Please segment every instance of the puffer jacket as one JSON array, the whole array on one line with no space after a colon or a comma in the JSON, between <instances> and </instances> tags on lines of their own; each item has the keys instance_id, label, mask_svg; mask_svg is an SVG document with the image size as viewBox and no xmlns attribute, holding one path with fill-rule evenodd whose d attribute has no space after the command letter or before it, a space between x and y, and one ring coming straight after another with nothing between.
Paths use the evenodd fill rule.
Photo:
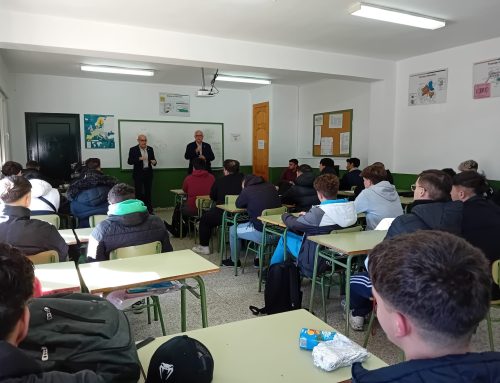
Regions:
<instances>
[{"instance_id":1,"label":"puffer jacket","mask_svg":"<svg viewBox=\"0 0 500 383\"><path fill-rule=\"evenodd\" d=\"M305 172L295 179L295 184L291 188L286 191L282 197L282 202L285 204L295 205L296 211L305 211L309 210L312 206L320 203L316 191L313 186L315 178L314 174L311 172Z\"/></svg>"},{"instance_id":2,"label":"puffer jacket","mask_svg":"<svg viewBox=\"0 0 500 383\"><path fill-rule=\"evenodd\" d=\"M32 186L31 195L31 203L29 207L33 215L42 214L56 214L59 209L60 205L60 195L58 190L54 188L47 182L41 179L36 179L34 178L29 180ZM54 206L55 210L48 204L39 197L45 198L48 201Z\"/></svg>"}]
</instances>

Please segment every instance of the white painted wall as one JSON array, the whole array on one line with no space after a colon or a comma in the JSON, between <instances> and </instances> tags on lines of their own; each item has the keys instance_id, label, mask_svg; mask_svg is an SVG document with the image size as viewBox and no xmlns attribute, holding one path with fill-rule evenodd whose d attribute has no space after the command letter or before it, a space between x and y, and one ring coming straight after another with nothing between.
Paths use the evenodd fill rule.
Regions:
<instances>
[{"instance_id":1,"label":"white painted wall","mask_svg":"<svg viewBox=\"0 0 500 383\"><path fill-rule=\"evenodd\" d=\"M498 38L412 58L398 62L396 116L394 153L395 159L395 171L406 173L419 173L422 169L433 168L456 167L463 160L474 158L489 178L500 180L499 152L500 134L500 98L473 100L472 95L473 87L472 83L473 63L495 58L499 56L500 37ZM448 87L447 102L443 104L411 107L407 106L409 75L448 67Z\"/></svg>"},{"instance_id":2,"label":"white painted wall","mask_svg":"<svg viewBox=\"0 0 500 383\"><path fill-rule=\"evenodd\" d=\"M83 114L109 114L115 116L115 123L119 119L172 120L211 122L224 122L224 157L237 159L244 165L251 164L251 148L248 144L251 139L251 99L249 91L222 89L217 96L210 98L195 98L196 87L133 83L39 75L19 74L13 77L13 88L10 107L13 160L22 163L26 162L25 112L76 113L81 115L81 132L83 132ZM191 114L189 118L159 116L159 92L190 94ZM241 138L237 142L230 140L231 133L239 133ZM103 167L118 166L104 163ZM184 146L187 142L178 143Z\"/></svg>"},{"instance_id":3,"label":"white painted wall","mask_svg":"<svg viewBox=\"0 0 500 383\"><path fill-rule=\"evenodd\" d=\"M9 98L10 86L9 84L10 80L10 74L4 62L2 55L0 53L0 88Z\"/></svg>"}]
</instances>

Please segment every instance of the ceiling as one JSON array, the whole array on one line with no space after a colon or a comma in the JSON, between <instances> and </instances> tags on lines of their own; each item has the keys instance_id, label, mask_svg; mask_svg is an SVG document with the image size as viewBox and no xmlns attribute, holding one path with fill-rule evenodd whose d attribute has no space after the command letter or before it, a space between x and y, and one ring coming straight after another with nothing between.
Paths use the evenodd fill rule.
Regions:
<instances>
[{"instance_id":1,"label":"ceiling","mask_svg":"<svg viewBox=\"0 0 500 383\"><path fill-rule=\"evenodd\" d=\"M1 0L3 10L98 21L115 24L136 26L270 44L390 60L398 60L500 36L500 0L373 0L368 2L444 19L448 21L447 27L435 31L431 31L350 16L347 10L357 2L353 0L192 0L174 1L144 0L133 2L129 0ZM79 77L86 77L134 81L131 77L83 74L79 69L80 63L90 63L136 67L143 66L157 70L157 75L152 79L141 78L137 81L189 85L200 85L201 77L199 68L152 63L109 60L103 63L103 58L59 54L9 50L4 49L0 51L10 71L22 73L37 73ZM333 77L322 74L242 67L225 67L220 68L228 73L273 78L275 83L298 85ZM238 84L233 86L237 88L256 87ZM207 79L211 76L213 70L208 72Z\"/></svg>"}]
</instances>

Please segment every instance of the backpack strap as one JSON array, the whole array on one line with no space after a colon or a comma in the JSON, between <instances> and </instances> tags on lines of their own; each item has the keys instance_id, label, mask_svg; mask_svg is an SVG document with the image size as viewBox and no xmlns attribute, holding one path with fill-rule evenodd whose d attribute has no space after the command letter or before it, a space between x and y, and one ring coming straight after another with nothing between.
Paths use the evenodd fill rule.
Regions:
<instances>
[{"instance_id":1,"label":"backpack strap","mask_svg":"<svg viewBox=\"0 0 500 383\"><path fill-rule=\"evenodd\" d=\"M42 201L46 204L56 213L57 213L57 209L56 208L52 203L42 196L41 196L37 197L37 198Z\"/></svg>"}]
</instances>

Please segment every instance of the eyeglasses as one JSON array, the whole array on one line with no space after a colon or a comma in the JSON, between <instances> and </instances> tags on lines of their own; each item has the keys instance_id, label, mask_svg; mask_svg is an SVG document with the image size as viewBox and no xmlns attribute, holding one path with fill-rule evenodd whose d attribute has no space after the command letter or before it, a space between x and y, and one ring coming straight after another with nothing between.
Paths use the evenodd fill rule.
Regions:
<instances>
[{"instance_id":1,"label":"eyeglasses","mask_svg":"<svg viewBox=\"0 0 500 383\"><path fill-rule=\"evenodd\" d=\"M195 135L195 137L202 137L204 136L200 134L196 134L198 135Z\"/></svg>"},{"instance_id":2,"label":"eyeglasses","mask_svg":"<svg viewBox=\"0 0 500 383\"><path fill-rule=\"evenodd\" d=\"M147 142L147 139L140 139L137 141L146 142Z\"/></svg>"},{"instance_id":3,"label":"eyeglasses","mask_svg":"<svg viewBox=\"0 0 500 383\"><path fill-rule=\"evenodd\" d=\"M412 184L410 187L413 192L419 187L425 190L426 190L425 188L421 186L416 184Z\"/></svg>"}]
</instances>

